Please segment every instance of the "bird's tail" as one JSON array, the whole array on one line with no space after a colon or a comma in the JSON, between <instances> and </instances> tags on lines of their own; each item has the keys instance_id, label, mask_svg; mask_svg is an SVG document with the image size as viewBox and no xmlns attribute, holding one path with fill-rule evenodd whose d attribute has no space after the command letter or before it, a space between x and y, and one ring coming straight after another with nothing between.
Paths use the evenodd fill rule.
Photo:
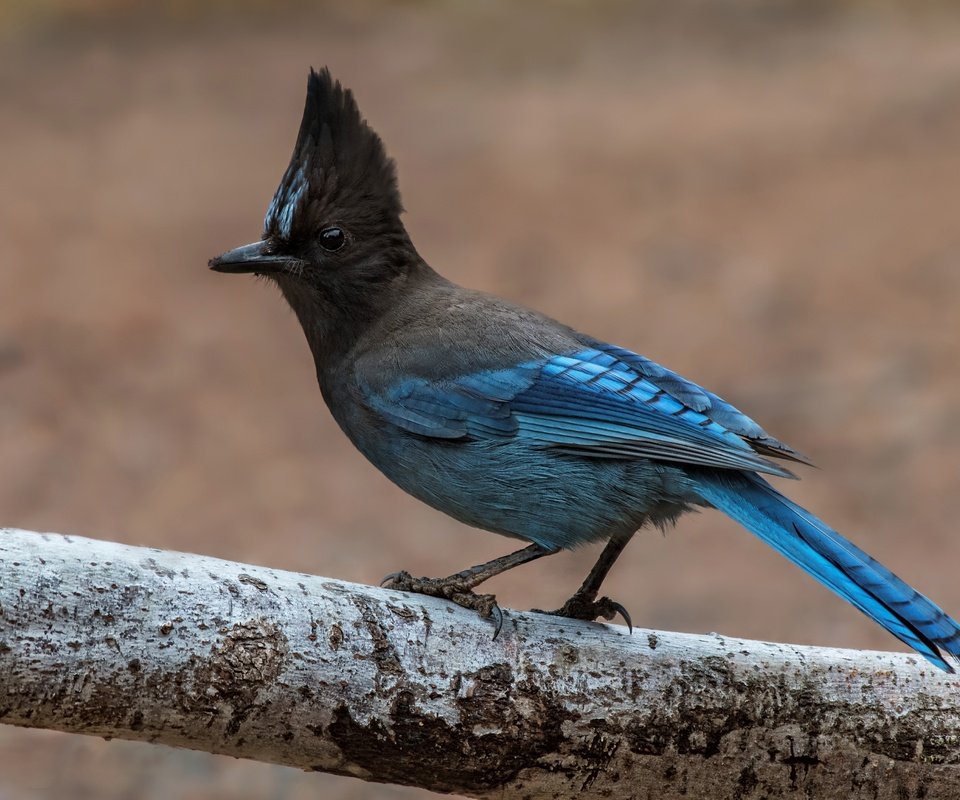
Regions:
<instances>
[{"instance_id":1,"label":"bird's tail","mask_svg":"<svg viewBox=\"0 0 960 800\"><path fill-rule=\"evenodd\" d=\"M960 625L935 604L908 585L880 563L811 514L779 493L767 482L755 474L732 471L719 471L697 477L697 491L702 498L744 526L751 532L878 623L941 669L952 674L954 670L942 653L949 654L954 661L960 661Z\"/></svg>"}]
</instances>

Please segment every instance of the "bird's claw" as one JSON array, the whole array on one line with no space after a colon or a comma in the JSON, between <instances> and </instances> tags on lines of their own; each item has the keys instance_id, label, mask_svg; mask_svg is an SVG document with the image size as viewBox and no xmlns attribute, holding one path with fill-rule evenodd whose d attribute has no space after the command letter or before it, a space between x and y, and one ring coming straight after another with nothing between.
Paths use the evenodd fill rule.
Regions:
<instances>
[{"instance_id":1,"label":"bird's claw","mask_svg":"<svg viewBox=\"0 0 960 800\"><path fill-rule=\"evenodd\" d=\"M491 614L494 620L495 628L493 636L493 640L496 640L502 630L503 622L503 614L498 604L494 602L491 608Z\"/></svg>"},{"instance_id":2,"label":"bird's claw","mask_svg":"<svg viewBox=\"0 0 960 800\"><path fill-rule=\"evenodd\" d=\"M617 615L622 616L631 634L633 629L632 620L628 611L623 605L605 596L595 600L575 593L561 608L548 613L559 616L587 621L593 621L599 618L612 621Z\"/></svg>"},{"instance_id":3,"label":"bird's claw","mask_svg":"<svg viewBox=\"0 0 960 800\"><path fill-rule=\"evenodd\" d=\"M598 615L609 621L614 619L618 615L622 617L628 628L628 632L632 634L633 628L631 616L626 608L618 602L614 601L607 597L603 597L598 603L598 607L601 607Z\"/></svg>"},{"instance_id":4,"label":"bird's claw","mask_svg":"<svg viewBox=\"0 0 960 800\"><path fill-rule=\"evenodd\" d=\"M478 594L458 580L458 575L447 578L415 578L405 570L386 575L379 585L388 589L428 595L448 600L462 607L476 611L483 618L492 618L495 626L493 639L497 638L502 629L503 615L493 594Z\"/></svg>"},{"instance_id":5,"label":"bird's claw","mask_svg":"<svg viewBox=\"0 0 960 800\"><path fill-rule=\"evenodd\" d=\"M411 574L405 571L396 571L388 574L382 578L378 585L379 587L400 590L404 590L403 587L407 582L413 580Z\"/></svg>"}]
</instances>

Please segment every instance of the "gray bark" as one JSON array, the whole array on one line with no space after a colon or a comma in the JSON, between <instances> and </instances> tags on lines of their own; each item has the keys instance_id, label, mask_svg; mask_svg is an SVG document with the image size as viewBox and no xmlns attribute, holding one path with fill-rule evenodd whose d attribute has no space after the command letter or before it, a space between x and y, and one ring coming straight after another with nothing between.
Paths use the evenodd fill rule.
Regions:
<instances>
[{"instance_id":1,"label":"gray bark","mask_svg":"<svg viewBox=\"0 0 960 800\"><path fill-rule=\"evenodd\" d=\"M154 742L482 798L648 797L653 798L960 798L960 682L911 655L826 649L640 630L506 611L502 634L493 641L491 623L441 600L208 558L72 537L0 528L0 723Z\"/></svg>"}]
</instances>

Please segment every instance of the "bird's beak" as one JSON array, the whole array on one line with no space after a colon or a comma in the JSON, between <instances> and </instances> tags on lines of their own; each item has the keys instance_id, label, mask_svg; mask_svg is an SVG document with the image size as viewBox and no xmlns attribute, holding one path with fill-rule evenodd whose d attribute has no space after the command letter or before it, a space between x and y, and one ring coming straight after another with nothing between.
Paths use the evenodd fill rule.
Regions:
<instances>
[{"instance_id":1,"label":"bird's beak","mask_svg":"<svg viewBox=\"0 0 960 800\"><path fill-rule=\"evenodd\" d=\"M300 260L286 255L271 253L268 248L268 243L261 240L228 251L210 260L208 264L211 269L226 273L253 273L264 274L285 271L300 264Z\"/></svg>"}]
</instances>

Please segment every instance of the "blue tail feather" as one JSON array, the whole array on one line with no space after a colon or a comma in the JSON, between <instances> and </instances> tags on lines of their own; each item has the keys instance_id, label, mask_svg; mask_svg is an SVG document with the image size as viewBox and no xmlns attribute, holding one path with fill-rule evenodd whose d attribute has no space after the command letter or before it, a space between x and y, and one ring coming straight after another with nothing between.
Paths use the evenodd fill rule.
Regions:
<instances>
[{"instance_id":1,"label":"blue tail feather","mask_svg":"<svg viewBox=\"0 0 960 800\"><path fill-rule=\"evenodd\" d=\"M935 604L908 585L880 563L807 511L779 493L765 480L754 474L732 471L717 472L697 477L697 491L704 500L725 513L882 626L942 670L952 673L954 669L943 656L944 652L960 662L960 625Z\"/></svg>"}]
</instances>

